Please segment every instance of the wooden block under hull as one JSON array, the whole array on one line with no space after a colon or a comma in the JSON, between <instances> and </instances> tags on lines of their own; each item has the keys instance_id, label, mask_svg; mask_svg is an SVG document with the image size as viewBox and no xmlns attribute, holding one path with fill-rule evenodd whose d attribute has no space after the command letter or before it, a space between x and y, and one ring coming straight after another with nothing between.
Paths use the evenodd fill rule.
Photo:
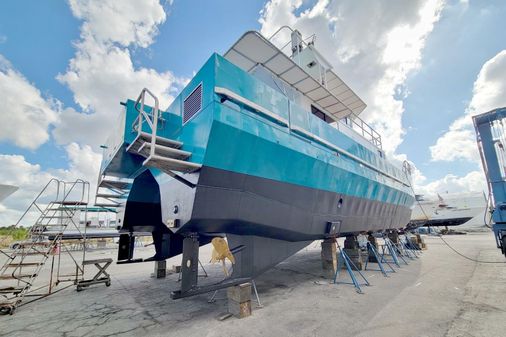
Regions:
<instances>
[{"instance_id":1,"label":"wooden block under hull","mask_svg":"<svg viewBox=\"0 0 506 337\"><path fill-rule=\"evenodd\" d=\"M238 285L227 288L228 306L228 312L239 318L243 318L251 315L251 283L243 283Z\"/></svg>"},{"instance_id":2,"label":"wooden block under hull","mask_svg":"<svg viewBox=\"0 0 506 337\"><path fill-rule=\"evenodd\" d=\"M238 318L244 318L249 316L252 314L251 307L251 301L247 301L242 303L236 302L232 300L228 299L228 312Z\"/></svg>"}]
</instances>

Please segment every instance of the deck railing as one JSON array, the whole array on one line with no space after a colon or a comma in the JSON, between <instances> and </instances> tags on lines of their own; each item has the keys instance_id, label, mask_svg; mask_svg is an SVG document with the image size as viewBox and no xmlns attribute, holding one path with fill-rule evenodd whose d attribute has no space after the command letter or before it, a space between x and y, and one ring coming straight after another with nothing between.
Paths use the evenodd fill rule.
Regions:
<instances>
[{"instance_id":1,"label":"deck railing","mask_svg":"<svg viewBox=\"0 0 506 337\"><path fill-rule=\"evenodd\" d=\"M344 124L348 126L353 130L360 135L365 139L380 149L382 149L382 144L381 135L359 117L354 114L348 117L347 117L342 120Z\"/></svg>"}]
</instances>

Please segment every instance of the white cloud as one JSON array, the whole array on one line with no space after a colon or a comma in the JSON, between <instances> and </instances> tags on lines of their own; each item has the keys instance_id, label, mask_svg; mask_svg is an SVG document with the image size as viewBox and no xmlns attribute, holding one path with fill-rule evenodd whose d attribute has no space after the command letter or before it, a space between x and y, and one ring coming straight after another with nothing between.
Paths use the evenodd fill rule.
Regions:
<instances>
[{"instance_id":1,"label":"white cloud","mask_svg":"<svg viewBox=\"0 0 506 337\"><path fill-rule=\"evenodd\" d=\"M433 161L453 161L458 159L462 159L478 163L480 161L476 141L475 132L472 123L472 116L489 111L495 108L506 106L506 50L503 50L485 63L481 69L474 84L473 91L473 96L464 115L456 120L450 125L449 130L442 135L430 149Z\"/></svg>"},{"instance_id":2,"label":"white cloud","mask_svg":"<svg viewBox=\"0 0 506 337\"><path fill-rule=\"evenodd\" d=\"M426 179L423 175L414 181L415 189L416 193L428 196L433 196L444 193L453 193L480 192L488 190L485 181L483 171L476 170L470 172L464 176L460 177L452 174L448 174L444 177L426 184L423 184Z\"/></svg>"},{"instance_id":3,"label":"white cloud","mask_svg":"<svg viewBox=\"0 0 506 337\"><path fill-rule=\"evenodd\" d=\"M86 38L91 37L98 43L116 42L125 47L131 44L137 45L144 48L153 43L154 36L158 33L157 27L165 21L167 15L158 0L105 1L75 0L70 0L69 3L74 16L84 21L81 30L81 36Z\"/></svg>"},{"instance_id":4,"label":"white cloud","mask_svg":"<svg viewBox=\"0 0 506 337\"><path fill-rule=\"evenodd\" d=\"M449 129L445 134L438 138L435 145L430 146L431 156L433 161L454 161L459 159L463 159L474 162L479 162L479 156L475 133L472 127L472 123L470 115L465 117L461 118L450 125Z\"/></svg>"},{"instance_id":5,"label":"white cloud","mask_svg":"<svg viewBox=\"0 0 506 337\"><path fill-rule=\"evenodd\" d=\"M88 145L81 146L76 143L70 143L65 147L69 161L69 170L60 171L56 174L66 180L73 181L77 179L85 179L93 184L98 178L98 173L100 166L102 155L96 152Z\"/></svg>"},{"instance_id":6,"label":"white cloud","mask_svg":"<svg viewBox=\"0 0 506 337\"><path fill-rule=\"evenodd\" d=\"M51 98L44 98L39 90L31 83L19 72L0 54L0 102L2 102L2 106L0 114L0 141L5 140L13 142L17 146L28 149L35 150L49 139L48 126L58 119L59 103Z\"/></svg>"},{"instance_id":7,"label":"white cloud","mask_svg":"<svg viewBox=\"0 0 506 337\"><path fill-rule=\"evenodd\" d=\"M69 159L69 169L42 170L40 165L27 162L23 156L19 155L0 155L0 175L3 183L18 186L19 190L13 195L7 198L0 206L0 226L10 225L15 223L42 188L52 178L68 181L73 181L80 179L91 182L90 195L90 199L92 197L96 187L97 172L98 172L101 158L100 154L94 152L90 146L80 146L74 142L65 147L66 152ZM33 220L33 214L28 216L28 220L23 222L24 225L31 225Z\"/></svg>"},{"instance_id":8,"label":"white cloud","mask_svg":"<svg viewBox=\"0 0 506 337\"><path fill-rule=\"evenodd\" d=\"M171 87L180 82L169 72L159 73L152 69L141 68L135 70L128 49L114 46L97 45L85 43L80 48L75 58L71 60L68 71L64 74L58 76L58 80L67 85L73 91L75 100L86 113L78 112L72 109L67 109L62 112L61 120L54 130L53 134L59 143L67 143L70 139L99 146L107 138L121 109L120 102L128 98L135 99L145 86L157 94L161 102L161 107L166 107L172 98L170 93Z\"/></svg>"},{"instance_id":9,"label":"white cloud","mask_svg":"<svg viewBox=\"0 0 506 337\"><path fill-rule=\"evenodd\" d=\"M165 21L166 15L163 6L156 0L103 1L69 0L73 15L82 20L80 40L75 43L76 53L70 61L66 72L56 78L71 89L75 101L82 111L71 108L62 108L59 102L43 98L39 90L16 71L2 58L0 64L0 94L4 107L0 117L0 138L14 141L16 145L34 149L49 139L48 128L54 124L52 134L58 143L65 146L68 162L68 169L42 170L39 165L27 162L23 156L0 155L0 176L3 183L10 183L20 187L15 196L8 198L0 208L0 225L12 224L42 187L52 177L69 181L82 178L95 185L101 160L97 148L109 135L121 109L120 101L137 96L143 87L147 87L159 96L162 109L172 100L174 91L184 85L185 80L177 78L169 71L163 72L134 65L130 49L150 47L158 31L158 26ZM96 189L91 186L92 198Z\"/></svg>"},{"instance_id":10,"label":"white cloud","mask_svg":"<svg viewBox=\"0 0 506 337\"><path fill-rule=\"evenodd\" d=\"M106 1L96 2L80 0L72 0L70 3L73 14L84 21L81 27L80 41L76 45L76 54L70 62L66 73L57 75L57 79L68 86L73 93L75 102L82 108L85 113L78 112L73 109L64 110L60 120L53 133L57 141L64 144L76 140L82 143L89 143L96 147L104 142L117 118L120 109L119 102L128 98L135 99L143 88L147 87L159 97L162 109L166 107L173 98L172 94L174 87L179 87L183 80L177 78L169 71L163 72L141 67L135 68L128 46L145 48L152 44L158 30L158 26L165 21L166 16L163 8L157 0L134 1Z\"/></svg>"},{"instance_id":11,"label":"white cloud","mask_svg":"<svg viewBox=\"0 0 506 337\"><path fill-rule=\"evenodd\" d=\"M448 174L440 179L429 181L420 169L412 162L408 161L410 166L411 174L411 183L416 194L421 194L427 197L434 197L438 194L447 193L456 193L479 192L486 191L487 188L484 177L484 173L480 170L472 171L462 177L457 176L453 174ZM398 166L403 165L403 162L407 160L407 154L396 154L391 158Z\"/></svg>"},{"instance_id":12,"label":"white cloud","mask_svg":"<svg viewBox=\"0 0 506 337\"><path fill-rule=\"evenodd\" d=\"M288 25L301 31L304 37L316 33L316 46L334 66L335 70L367 103L369 108L362 114L382 135L384 147L388 152L393 153L402 140L403 131L401 119L404 110L402 102L399 97L408 94L404 85L408 75L419 69L422 51L427 37L438 20L444 3L438 0L416 1L393 1L385 2L371 1L358 7L355 1L332 1L321 0L297 16L296 11L304 1L272 0L266 4L261 14L262 33L268 37L283 25Z\"/></svg>"}]
</instances>

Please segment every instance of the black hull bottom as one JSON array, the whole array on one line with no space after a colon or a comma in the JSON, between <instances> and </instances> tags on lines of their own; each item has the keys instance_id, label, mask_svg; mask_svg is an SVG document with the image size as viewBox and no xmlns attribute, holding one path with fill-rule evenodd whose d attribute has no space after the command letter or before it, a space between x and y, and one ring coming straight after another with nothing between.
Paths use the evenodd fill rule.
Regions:
<instances>
[{"instance_id":1,"label":"black hull bottom","mask_svg":"<svg viewBox=\"0 0 506 337\"><path fill-rule=\"evenodd\" d=\"M148 170L136 179L126 205L123 229L133 231L152 231L156 243L161 241L155 237L162 235L171 237L165 241L170 247L157 248L157 258L168 258L184 252L183 239L189 235L199 236L199 245L209 242L212 236L226 235L237 262L234 267L233 278L253 278L299 251L314 240L328 238L329 222L336 224L336 234L342 236L363 232L402 228L409 222L411 208L301 186L204 166L198 173L184 176L197 186L193 188L176 180L163 177L155 179ZM180 225L170 229L165 225L176 218Z\"/></svg>"},{"instance_id":2,"label":"black hull bottom","mask_svg":"<svg viewBox=\"0 0 506 337\"><path fill-rule=\"evenodd\" d=\"M436 227L457 226L461 225L467 222L473 218L471 217L464 217L462 218L443 219L431 220L416 220L410 221L407 227L411 229L411 228L415 228L423 226L431 226Z\"/></svg>"},{"instance_id":3,"label":"black hull bottom","mask_svg":"<svg viewBox=\"0 0 506 337\"><path fill-rule=\"evenodd\" d=\"M252 235L287 241L306 241L324 238L330 221L340 223L339 234L346 235L354 233L399 228L405 227L410 218L411 208L368 199L345 195L328 191L314 189L303 186L207 167L201 169L197 188L180 187L178 192L194 194L192 209L180 222L185 223L177 232L226 233L237 235ZM164 203L167 207L167 211L171 211L174 207L185 208L178 200L189 199L179 195L171 198L170 191L174 191L174 183L181 185L177 182L172 182L162 188L162 194L167 191Z\"/></svg>"}]
</instances>

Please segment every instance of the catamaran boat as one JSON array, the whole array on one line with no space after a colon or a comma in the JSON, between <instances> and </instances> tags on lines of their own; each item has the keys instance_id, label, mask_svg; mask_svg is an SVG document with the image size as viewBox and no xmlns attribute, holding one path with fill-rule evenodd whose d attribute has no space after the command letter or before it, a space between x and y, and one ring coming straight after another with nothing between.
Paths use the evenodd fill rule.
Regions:
<instances>
[{"instance_id":1,"label":"catamaran boat","mask_svg":"<svg viewBox=\"0 0 506 337\"><path fill-rule=\"evenodd\" d=\"M298 31L283 26L275 35L276 40L285 33L292 51L276 47L273 42L256 31L248 31L223 55L213 54L165 111L160 109L158 98L145 88L136 100L125 100L116 129L105 145L98 188L129 184L128 190L118 193L124 201L101 206L118 208L118 222L123 233L120 239L118 263L140 262L132 257L136 232L152 232L156 254L151 260L162 260L182 254L182 276L181 289L172 293L173 299L189 296L241 283L253 278L292 255L315 240L404 227L409 221L414 198L410 184L410 171L407 165L398 167L386 158L379 134L358 117L367 106L334 71L312 43L306 43ZM197 284L199 246L209 243L215 237L225 237L235 261L231 275L218 283L203 286Z\"/></svg>"}]
</instances>

